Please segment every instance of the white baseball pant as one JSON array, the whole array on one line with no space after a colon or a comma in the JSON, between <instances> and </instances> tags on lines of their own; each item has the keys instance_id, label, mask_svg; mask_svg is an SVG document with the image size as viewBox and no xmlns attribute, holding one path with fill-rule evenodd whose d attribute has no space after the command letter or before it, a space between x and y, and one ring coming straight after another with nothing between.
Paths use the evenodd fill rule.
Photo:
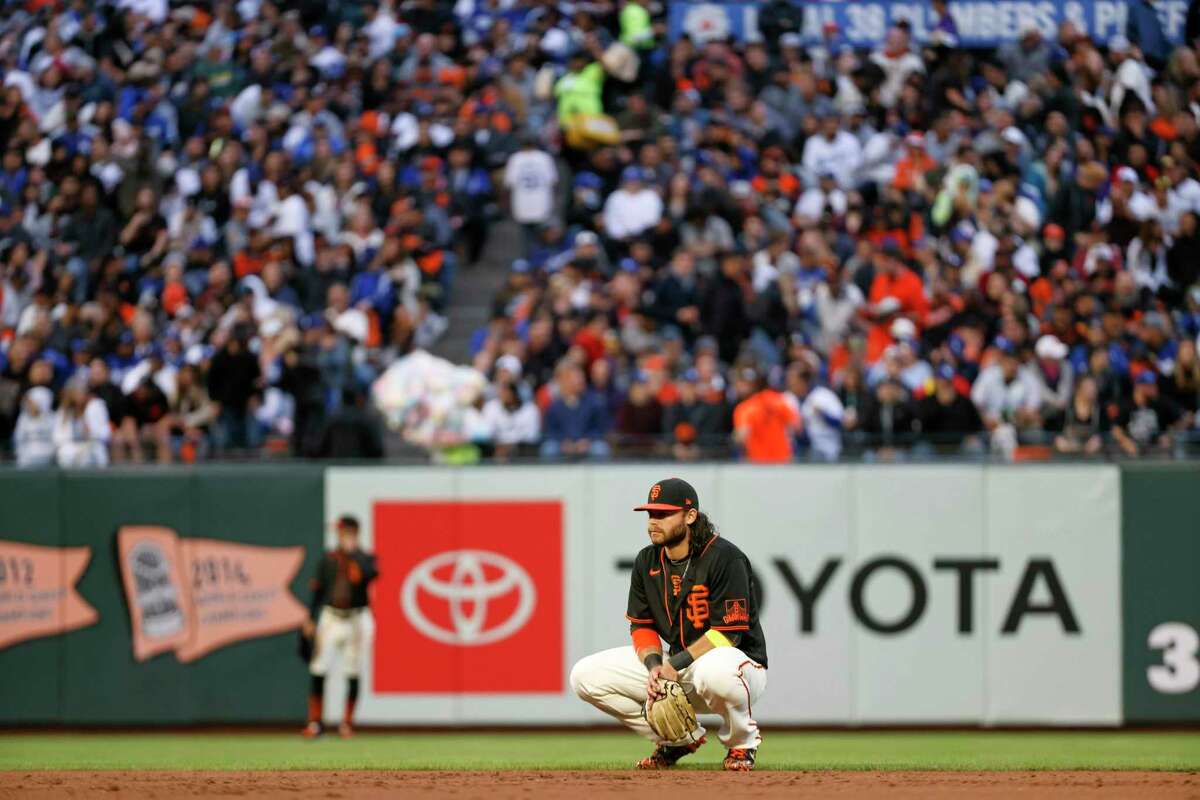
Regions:
<instances>
[{"instance_id":1,"label":"white baseball pant","mask_svg":"<svg viewBox=\"0 0 1200 800\"><path fill-rule=\"evenodd\" d=\"M309 668L312 675L327 676L335 661L340 660L343 673L348 677L356 677L361 673L363 644L363 609L353 609L345 616L328 606L324 606L319 615L315 634L314 651Z\"/></svg>"},{"instance_id":2,"label":"white baseball pant","mask_svg":"<svg viewBox=\"0 0 1200 800\"><path fill-rule=\"evenodd\" d=\"M680 674L680 682L697 713L719 715L723 721L717 737L727 749L757 747L761 739L758 726L752 716L752 708L766 688L766 669L752 660L736 647L718 647L704 654ZM570 675L571 687L580 698L619 720L633 731L656 744L683 744L687 742L661 742L642 715L646 699L647 669L637 658L633 645L601 651L581 659L573 668ZM706 732L702 726L694 735L703 736Z\"/></svg>"}]
</instances>

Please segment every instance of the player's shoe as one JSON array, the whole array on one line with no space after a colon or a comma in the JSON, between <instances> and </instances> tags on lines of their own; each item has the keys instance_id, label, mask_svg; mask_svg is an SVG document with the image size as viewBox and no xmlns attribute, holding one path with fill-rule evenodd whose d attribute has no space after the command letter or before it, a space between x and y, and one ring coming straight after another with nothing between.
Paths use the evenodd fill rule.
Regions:
<instances>
[{"instance_id":1,"label":"player's shoe","mask_svg":"<svg viewBox=\"0 0 1200 800\"><path fill-rule=\"evenodd\" d=\"M302 731L302 736L306 739L315 739L320 737L324 731L323 725L317 721L310 721Z\"/></svg>"},{"instance_id":2,"label":"player's shoe","mask_svg":"<svg viewBox=\"0 0 1200 800\"><path fill-rule=\"evenodd\" d=\"M635 766L638 770L658 770L671 768L683 757L695 752L705 743L706 739L702 737L699 741L688 745L672 746L660 744L651 755L638 761Z\"/></svg>"},{"instance_id":3,"label":"player's shoe","mask_svg":"<svg viewBox=\"0 0 1200 800\"><path fill-rule=\"evenodd\" d=\"M754 769L756 754L756 749L750 748L735 748L729 750L723 764L723 769L727 771L751 771Z\"/></svg>"},{"instance_id":4,"label":"player's shoe","mask_svg":"<svg viewBox=\"0 0 1200 800\"><path fill-rule=\"evenodd\" d=\"M351 724L348 722L343 722L339 725L338 732L340 737L344 739L348 739L352 737L354 733Z\"/></svg>"}]
</instances>

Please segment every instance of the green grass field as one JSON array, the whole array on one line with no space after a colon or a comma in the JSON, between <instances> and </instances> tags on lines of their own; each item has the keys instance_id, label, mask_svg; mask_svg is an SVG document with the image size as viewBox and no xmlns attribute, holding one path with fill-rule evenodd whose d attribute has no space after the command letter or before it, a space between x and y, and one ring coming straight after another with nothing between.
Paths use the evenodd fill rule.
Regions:
<instances>
[{"instance_id":1,"label":"green grass field","mask_svg":"<svg viewBox=\"0 0 1200 800\"><path fill-rule=\"evenodd\" d=\"M349 742L330 737L312 743L294 735L272 733L104 734L0 734L0 770L85 769L188 770L375 769L402 770L437 769L626 769L649 749L642 741L621 732L362 734ZM768 732L757 762L762 769L805 770L1046 770L1051 769L1200 770L1200 732ZM718 742L712 741L686 762L699 768L715 768L724 754Z\"/></svg>"}]
</instances>

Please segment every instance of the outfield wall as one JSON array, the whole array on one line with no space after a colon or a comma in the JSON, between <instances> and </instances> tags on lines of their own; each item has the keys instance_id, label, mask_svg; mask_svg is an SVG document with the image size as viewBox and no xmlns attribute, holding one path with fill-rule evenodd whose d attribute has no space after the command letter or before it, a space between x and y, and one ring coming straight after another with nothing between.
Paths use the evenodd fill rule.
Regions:
<instances>
[{"instance_id":1,"label":"outfield wall","mask_svg":"<svg viewBox=\"0 0 1200 800\"><path fill-rule=\"evenodd\" d=\"M307 601L306 580L319 554L324 513L322 469L298 467L282 470L216 467L203 469L88 472L0 472L0 539L54 547L89 547L91 558L76 587L80 596L99 613L96 623L59 635L21 641L0 650L0 723L62 722L72 724L110 724L293 721L300 717L307 680L297 656L295 633L246 640L185 664L169 651L139 663L131 647L131 622L116 555L118 529L128 525L162 525L183 536L271 546L304 545L307 556L291 590ZM5 592L15 593L23 575L10 562L0 592L0 619L5 619ZM33 574L34 589L44 577Z\"/></svg>"},{"instance_id":2,"label":"outfield wall","mask_svg":"<svg viewBox=\"0 0 1200 800\"><path fill-rule=\"evenodd\" d=\"M1200 722L1200 525L1196 514L1200 466L695 466L666 465L480 468L205 467L186 470L0 473L0 723L100 724L293 721L303 717L307 674L296 654L295 620L320 548L333 542L327 521L347 511L363 519L365 541L380 557L359 718L377 724L591 724L604 718L572 696L565 678L575 658L628 642L624 611L632 557L645 541L644 521L630 510L655 480L674 473L690 479L724 534L749 554L764 592L763 621L770 657L769 686L755 716L768 723L813 724L1119 725L1123 722ZM340 681L331 680L328 709L340 709Z\"/></svg>"}]
</instances>

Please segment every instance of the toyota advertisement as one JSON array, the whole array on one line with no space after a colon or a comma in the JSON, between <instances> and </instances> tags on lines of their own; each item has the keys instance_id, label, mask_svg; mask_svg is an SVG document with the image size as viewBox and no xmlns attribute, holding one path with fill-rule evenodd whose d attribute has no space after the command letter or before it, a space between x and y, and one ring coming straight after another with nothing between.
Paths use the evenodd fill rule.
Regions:
<instances>
[{"instance_id":1,"label":"toyota advertisement","mask_svg":"<svg viewBox=\"0 0 1200 800\"><path fill-rule=\"evenodd\" d=\"M764 591L763 620L771 662L770 702L762 705L764 722L806 724L1120 724L1121 690L1120 553L1118 470L1110 467L1005 468L960 466L819 468L687 467L686 475L721 532L748 553ZM565 678L575 659L629 641L624 611L633 556L646 543L645 516L631 511L653 483L680 470L669 465L562 469L527 467L487 471L333 468L326 475L326 507L331 514L352 513L364 521L364 544L377 553L381 575L373 599L374 636L360 704L362 722L385 724L602 724L604 720L570 694Z\"/></svg>"},{"instance_id":2,"label":"toyota advertisement","mask_svg":"<svg viewBox=\"0 0 1200 800\"><path fill-rule=\"evenodd\" d=\"M373 503L374 546L381 570L375 596L395 600L374 605L377 633L373 659L373 685L380 694L562 692L564 685L563 660L562 504L558 502L421 502L386 501Z\"/></svg>"}]
</instances>

